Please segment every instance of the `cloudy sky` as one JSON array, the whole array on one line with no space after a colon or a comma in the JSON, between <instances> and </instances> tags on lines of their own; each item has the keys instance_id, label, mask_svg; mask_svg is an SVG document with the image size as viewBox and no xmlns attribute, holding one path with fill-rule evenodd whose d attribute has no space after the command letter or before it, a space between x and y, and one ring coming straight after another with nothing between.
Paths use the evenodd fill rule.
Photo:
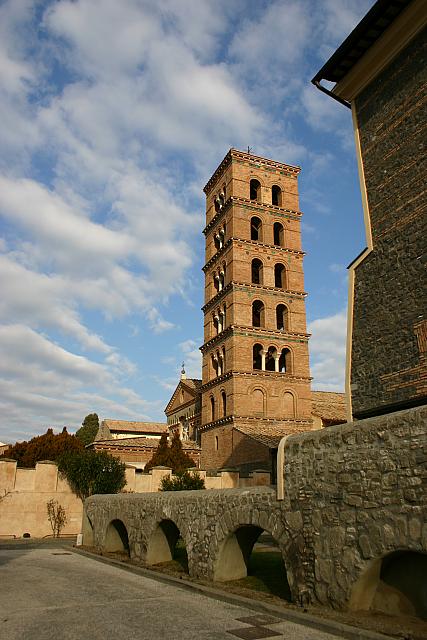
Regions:
<instances>
[{"instance_id":1,"label":"cloudy sky","mask_svg":"<svg viewBox=\"0 0 427 640\"><path fill-rule=\"evenodd\" d=\"M372 4L371 0L174 0L3 0L0 4L0 289L0 440L10 442L44 432L48 426L77 428L86 414L95 411L102 417L163 421L163 410L175 386L183 359L189 376L199 377L202 321L204 197L201 189L230 147L246 149L249 144L254 153L302 167L300 186L304 244L308 319L311 338L311 365L315 389L342 390L343 381L347 265L365 245L350 111L317 91L309 81Z\"/></svg>"}]
</instances>

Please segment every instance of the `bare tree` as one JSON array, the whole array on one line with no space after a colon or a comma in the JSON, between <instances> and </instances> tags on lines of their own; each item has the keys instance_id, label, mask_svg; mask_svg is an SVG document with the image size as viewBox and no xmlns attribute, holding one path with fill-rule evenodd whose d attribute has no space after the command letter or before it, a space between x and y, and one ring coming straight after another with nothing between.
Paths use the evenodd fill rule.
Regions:
<instances>
[{"instance_id":1,"label":"bare tree","mask_svg":"<svg viewBox=\"0 0 427 640\"><path fill-rule=\"evenodd\" d=\"M52 499L47 502L47 512L49 521L55 538L59 537L61 531L67 522L67 518L65 510L56 500Z\"/></svg>"}]
</instances>

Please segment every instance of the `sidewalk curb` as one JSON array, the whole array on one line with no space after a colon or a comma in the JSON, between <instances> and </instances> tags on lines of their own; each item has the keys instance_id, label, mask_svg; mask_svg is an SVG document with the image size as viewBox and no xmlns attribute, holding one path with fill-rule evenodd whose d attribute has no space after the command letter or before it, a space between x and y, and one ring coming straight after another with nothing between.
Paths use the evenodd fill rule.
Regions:
<instances>
[{"instance_id":1,"label":"sidewalk curb","mask_svg":"<svg viewBox=\"0 0 427 640\"><path fill-rule=\"evenodd\" d=\"M74 547L67 547L67 550L105 564L113 565L134 574L139 575L168 584L234 605L248 608L263 613L268 613L282 619L334 635L347 640L397 640L391 636L358 628L331 620L325 620L316 616L282 608L276 605L225 592L215 588L202 585L132 564L123 562Z\"/></svg>"}]
</instances>

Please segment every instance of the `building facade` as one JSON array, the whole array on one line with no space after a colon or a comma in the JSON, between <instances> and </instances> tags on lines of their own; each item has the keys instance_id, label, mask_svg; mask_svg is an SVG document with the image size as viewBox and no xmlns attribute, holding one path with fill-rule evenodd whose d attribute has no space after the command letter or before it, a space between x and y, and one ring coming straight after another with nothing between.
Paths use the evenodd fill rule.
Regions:
<instances>
[{"instance_id":1,"label":"building facade","mask_svg":"<svg viewBox=\"0 0 427 640\"><path fill-rule=\"evenodd\" d=\"M252 465L269 463L271 452L284 434L312 429L308 338L306 322L303 260L298 193L299 168L231 149L204 188L206 196L206 225L204 232L206 245L204 322L201 422L202 467L217 468L229 465L239 466L243 461Z\"/></svg>"},{"instance_id":2,"label":"building facade","mask_svg":"<svg viewBox=\"0 0 427 640\"><path fill-rule=\"evenodd\" d=\"M367 247L349 267L349 311L346 384L349 403L347 419L358 419L424 404L427 400L427 280L426 275L427 245L425 122L427 77L425 56L427 27L427 14L424 0L379 0L314 78L313 82L321 89L352 109L366 232ZM336 82L332 92L321 85L322 80Z\"/></svg>"}]
</instances>

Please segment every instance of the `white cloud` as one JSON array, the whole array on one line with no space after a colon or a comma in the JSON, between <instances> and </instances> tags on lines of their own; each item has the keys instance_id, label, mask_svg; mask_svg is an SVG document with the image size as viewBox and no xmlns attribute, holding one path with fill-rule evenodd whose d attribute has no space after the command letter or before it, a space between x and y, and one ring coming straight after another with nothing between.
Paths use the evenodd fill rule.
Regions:
<instances>
[{"instance_id":1,"label":"white cloud","mask_svg":"<svg viewBox=\"0 0 427 640\"><path fill-rule=\"evenodd\" d=\"M347 313L344 309L343 311L332 316L316 319L308 324L308 330L312 335L309 343L311 362L311 373L313 377L313 388L317 389L333 391L343 391L345 378L346 334Z\"/></svg>"}]
</instances>

